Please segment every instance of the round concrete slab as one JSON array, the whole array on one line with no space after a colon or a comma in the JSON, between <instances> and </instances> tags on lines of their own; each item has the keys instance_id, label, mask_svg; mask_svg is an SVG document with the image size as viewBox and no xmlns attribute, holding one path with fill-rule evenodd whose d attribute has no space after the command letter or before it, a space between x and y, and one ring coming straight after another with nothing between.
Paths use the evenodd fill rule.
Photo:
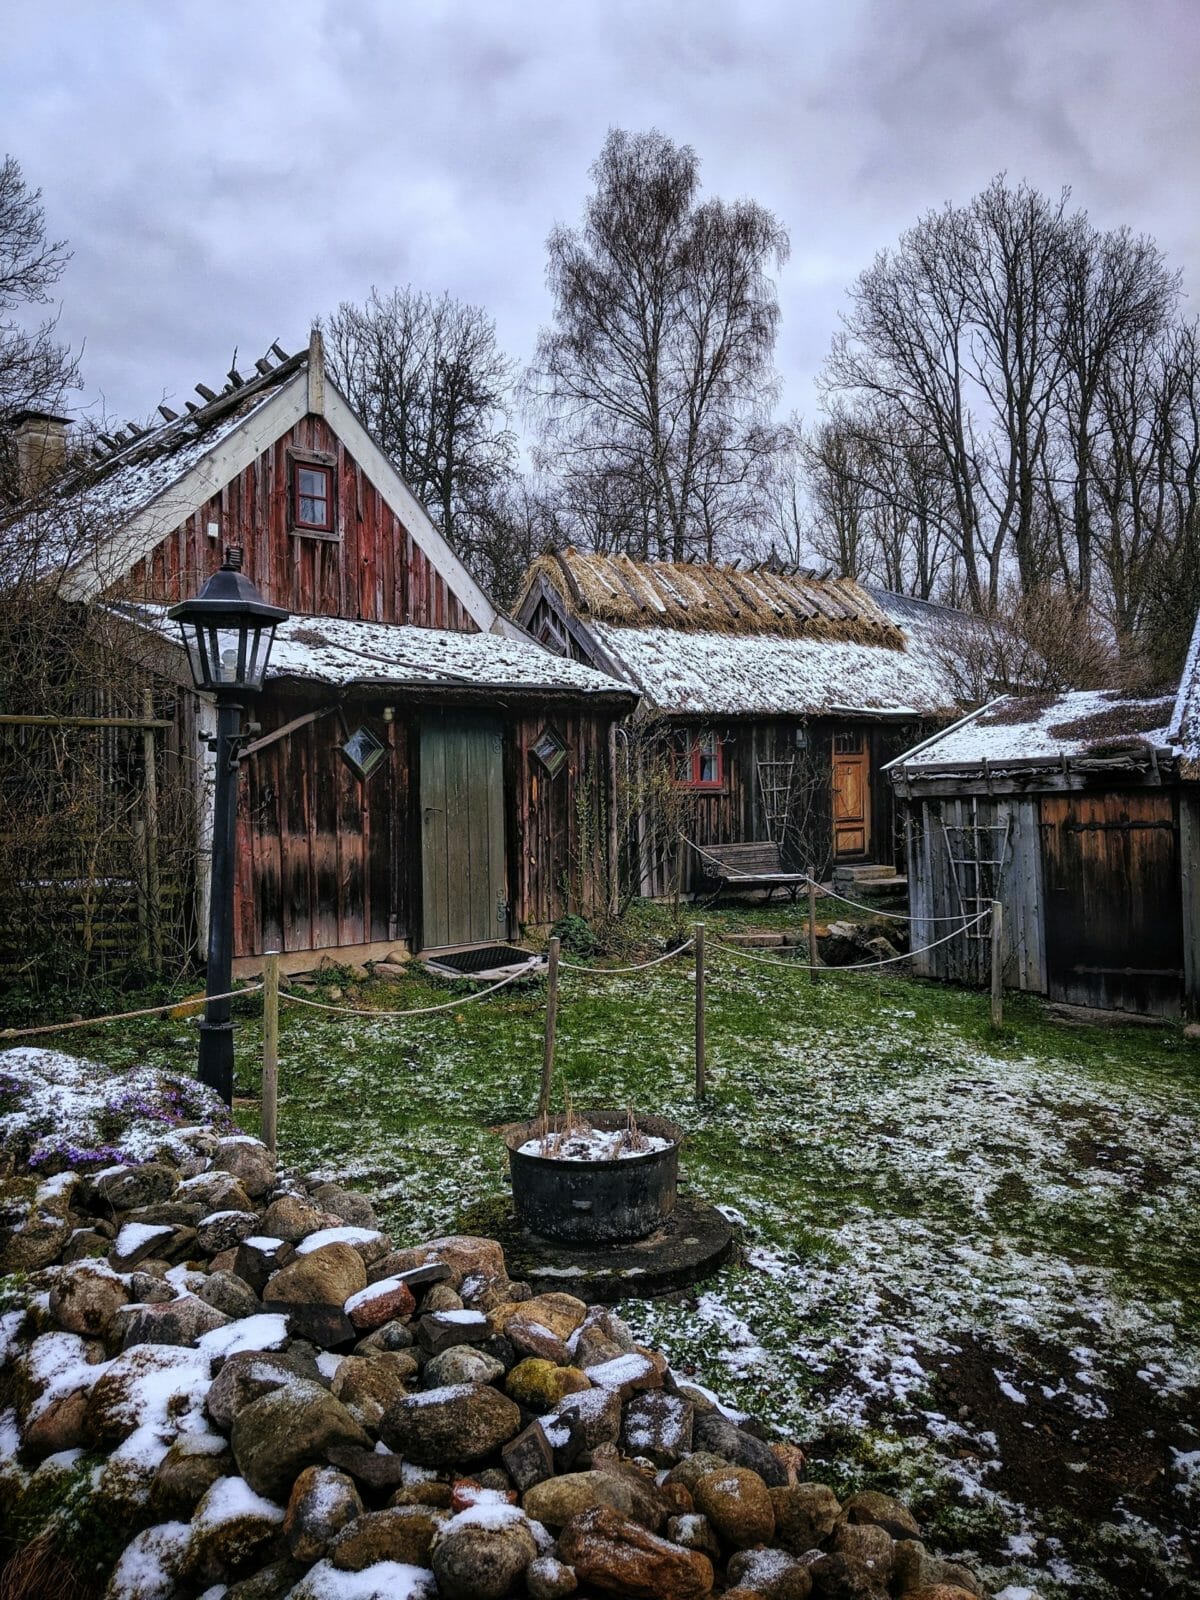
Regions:
<instances>
[{"instance_id":1,"label":"round concrete slab","mask_svg":"<svg viewBox=\"0 0 1200 1600\"><path fill-rule=\"evenodd\" d=\"M734 1228L716 1208L692 1198L681 1196L666 1223L646 1238L632 1243L588 1248L551 1241L518 1226L510 1213L496 1234L503 1245L512 1276L528 1281L536 1292L563 1290L589 1302L611 1303L628 1297L651 1297L680 1290L716 1271L732 1255Z\"/></svg>"}]
</instances>

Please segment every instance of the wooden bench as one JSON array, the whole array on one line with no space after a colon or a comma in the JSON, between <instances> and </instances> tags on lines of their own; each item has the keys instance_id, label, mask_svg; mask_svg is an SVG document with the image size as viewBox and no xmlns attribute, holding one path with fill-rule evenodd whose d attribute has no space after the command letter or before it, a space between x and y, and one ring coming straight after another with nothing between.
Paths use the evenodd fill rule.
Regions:
<instances>
[{"instance_id":1,"label":"wooden bench","mask_svg":"<svg viewBox=\"0 0 1200 1600\"><path fill-rule=\"evenodd\" d=\"M741 890L764 889L768 890L768 904L776 889L786 890L795 902L800 888L808 882L807 874L789 871L784 865L778 844L767 841L695 847L706 879L714 881L722 888Z\"/></svg>"}]
</instances>

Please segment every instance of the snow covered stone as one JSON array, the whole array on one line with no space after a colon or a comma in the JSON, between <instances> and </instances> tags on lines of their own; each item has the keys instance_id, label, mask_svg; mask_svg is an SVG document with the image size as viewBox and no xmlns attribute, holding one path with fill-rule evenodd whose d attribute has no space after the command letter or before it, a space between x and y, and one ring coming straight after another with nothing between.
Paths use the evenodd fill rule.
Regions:
<instances>
[{"instance_id":1,"label":"snow covered stone","mask_svg":"<svg viewBox=\"0 0 1200 1600\"><path fill-rule=\"evenodd\" d=\"M387 1236L378 1230L346 1225L325 1228L307 1236L296 1246L297 1254L303 1256L334 1244L348 1245L358 1253L366 1266L378 1261L389 1252L391 1243Z\"/></svg>"},{"instance_id":2,"label":"snow covered stone","mask_svg":"<svg viewBox=\"0 0 1200 1600\"><path fill-rule=\"evenodd\" d=\"M427 1569L396 1562L381 1562L352 1575L335 1568L330 1561L322 1561L313 1567L290 1592L288 1600L436 1600L437 1588L433 1573Z\"/></svg>"},{"instance_id":3,"label":"snow covered stone","mask_svg":"<svg viewBox=\"0 0 1200 1600\"><path fill-rule=\"evenodd\" d=\"M83 1261L63 1270L57 1277L50 1291L49 1312L63 1330L91 1337L104 1337L115 1312L131 1300L131 1292L127 1281L101 1261Z\"/></svg>"},{"instance_id":4,"label":"snow covered stone","mask_svg":"<svg viewBox=\"0 0 1200 1600\"><path fill-rule=\"evenodd\" d=\"M211 1256L237 1246L243 1239L256 1232L261 1225L257 1211L228 1209L215 1211L202 1218L197 1227L197 1235L200 1248L207 1255Z\"/></svg>"},{"instance_id":5,"label":"snow covered stone","mask_svg":"<svg viewBox=\"0 0 1200 1600\"><path fill-rule=\"evenodd\" d=\"M197 1348L214 1360L222 1360L239 1353L281 1350L286 1345L288 1337L288 1319L285 1315L273 1313L258 1313L248 1317L218 1325L201 1335L197 1341Z\"/></svg>"},{"instance_id":6,"label":"snow covered stone","mask_svg":"<svg viewBox=\"0 0 1200 1600\"><path fill-rule=\"evenodd\" d=\"M212 1157L212 1165L215 1169L229 1172L235 1177L252 1199L260 1198L275 1183L275 1158L260 1141L246 1136L229 1136L220 1140Z\"/></svg>"},{"instance_id":7,"label":"snow covered stone","mask_svg":"<svg viewBox=\"0 0 1200 1600\"><path fill-rule=\"evenodd\" d=\"M343 1405L326 1389L311 1381L295 1380L284 1388L277 1388L252 1402L234 1416L231 1439L234 1456L241 1473L256 1492L269 1498L285 1499L302 1468L324 1460L329 1447L346 1444L369 1446L371 1440Z\"/></svg>"},{"instance_id":8,"label":"snow covered stone","mask_svg":"<svg viewBox=\"0 0 1200 1600\"><path fill-rule=\"evenodd\" d=\"M658 1389L633 1396L625 1406L620 1437L621 1448L630 1455L646 1457L660 1467L670 1467L691 1449L693 1425L693 1408L688 1400Z\"/></svg>"},{"instance_id":9,"label":"snow covered stone","mask_svg":"<svg viewBox=\"0 0 1200 1600\"><path fill-rule=\"evenodd\" d=\"M438 1467L465 1466L486 1458L520 1431L522 1414L515 1403L488 1385L461 1385L426 1391L400 1398L388 1409L380 1430L387 1446L419 1465Z\"/></svg>"},{"instance_id":10,"label":"snow covered stone","mask_svg":"<svg viewBox=\"0 0 1200 1600\"><path fill-rule=\"evenodd\" d=\"M452 1518L439 1532L433 1547L432 1562L440 1592L452 1600L501 1600L515 1589L527 1568L538 1555L538 1545L528 1518L518 1508L505 1505L479 1505L467 1509Z\"/></svg>"},{"instance_id":11,"label":"snow covered stone","mask_svg":"<svg viewBox=\"0 0 1200 1600\"><path fill-rule=\"evenodd\" d=\"M325 1465L313 1465L304 1469L296 1479L289 1498L284 1525L284 1536L292 1556L303 1562L314 1562L326 1555L334 1539L342 1528L363 1513L362 1501L352 1478L345 1473Z\"/></svg>"},{"instance_id":12,"label":"snow covered stone","mask_svg":"<svg viewBox=\"0 0 1200 1600\"><path fill-rule=\"evenodd\" d=\"M169 1522L150 1527L135 1535L123 1552L105 1589L105 1600L170 1600L178 1593L178 1580L191 1535L189 1524L181 1522Z\"/></svg>"},{"instance_id":13,"label":"snow covered stone","mask_svg":"<svg viewBox=\"0 0 1200 1600\"><path fill-rule=\"evenodd\" d=\"M187 1294L156 1304L133 1304L122 1307L115 1313L113 1320L114 1332L120 1337L122 1350L127 1350L139 1345L190 1345L213 1330L221 1329L229 1322L229 1318L194 1295Z\"/></svg>"},{"instance_id":14,"label":"snow covered stone","mask_svg":"<svg viewBox=\"0 0 1200 1600\"><path fill-rule=\"evenodd\" d=\"M284 1519L284 1509L254 1491L242 1477L227 1476L216 1479L199 1503L191 1521L192 1536L182 1569L183 1575L192 1582L215 1581L250 1564L271 1542Z\"/></svg>"},{"instance_id":15,"label":"snow covered stone","mask_svg":"<svg viewBox=\"0 0 1200 1600\"><path fill-rule=\"evenodd\" d=\"M415 1301L411 1290L402 1277L392 1276L372 1284L350 1296L343 1307L357 1332L368 1333L393 1320L410 1318L415 1308Z\"/></svg>"},{"instance_id":16,"label":"snow covered stone","mask_svg":"<svg viewBox=\"0 0 1200 1600\"><path fill-rule=\"evenodd\" d=\"M143 1260L156 1256L160 1250L168 1248L175 1235L175 1226L164 1224L127 1223L120 1229L110 1256L113 1267L121 1271L127 1272Z\"/></svg>"},{"instance_id":17,"label":"snow covered stone","mask_svg":"<svg viewBox=\"0 0 1200 1600\"><path fill-rule=\"evenodd\" d=\"M206 1411L216 1425L227 1433L232 1427L234 1417L244 1408L263 1395L299 1380L316 1383L320 1375L312 1357L289 1350L275 1353L238 1352L228 1357L206 1395Z\"/></svg>"}]
</instances>

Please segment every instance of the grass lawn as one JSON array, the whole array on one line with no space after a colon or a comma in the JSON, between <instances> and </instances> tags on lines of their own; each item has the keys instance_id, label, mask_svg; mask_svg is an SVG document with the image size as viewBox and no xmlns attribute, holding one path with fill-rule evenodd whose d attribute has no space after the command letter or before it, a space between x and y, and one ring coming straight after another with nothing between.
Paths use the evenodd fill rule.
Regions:
<instances>
[{"instance_id":1,"label":"grass lawn","mask_svg":"<svg viewBox=\"0 0 1200 1600\"><path fill-rule=\"evenodd\" d=\"M623 1306L646 1340L808 1449L811 1477L897 1490L911 1500L941 1549L982 1563L996 1585L1035 1585L1045 1598L1190 1595L1200 1491L1200 1156L1200 1050L1175 1029L1076 1029L1046 1021L1037 1002L1009 998L1005 1033L990 1034L986 997L895 978L832 976L820 983L713 951L708 998L710 1100L692 1102L692 984L687 960L634 977L564 975L558 1058L574 1102L661 1112L685 1126L684 1185L734 1212L745 1228L742 1258L686 1297ZM401 1241L452 1228L486 1229L504 1189L504 1151L489 1126L533 1111L540 1067L543 988L534 985L425 1019L337 1018L285 1004L281 1048L281 1157L370 1189ZM191 1061L194 1025L165 1021L63 1036L60 1047L118 1065L135 1058ZM354 1003L385 1009L428 1003L456 991L418 977L365 987ZM249 1001L239 1035L239 1067L252 1091L261 1029ZM753 914L755 925L802 926L803 910L782 906ZM640 908L642 939L662 931L663 913ZM745 913L707 913L708 925L735 926Z\"/></svg>"}]
</instances>

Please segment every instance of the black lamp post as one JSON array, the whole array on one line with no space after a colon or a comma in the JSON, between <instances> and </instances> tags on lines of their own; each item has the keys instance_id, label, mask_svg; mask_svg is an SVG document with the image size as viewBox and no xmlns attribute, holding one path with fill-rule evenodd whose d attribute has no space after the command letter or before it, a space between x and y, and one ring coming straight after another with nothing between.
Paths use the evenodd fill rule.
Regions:
<instances>
[{"instance_id":1,"label":"black lamp post","mask_svg":"<svg viewBox=\"0 0 1200 1600\"><path fill-rule=\"evenodd\" d=\"M215 695L217 710L216 735L210 746L215 752L215 788L212 843L206 995L228 996L232 983L234 858L241 719L244 697L260 693L276 629L290 613L265 602L255 585L241 573L243 550L227 547L223 566L207 580L199 595L174 606L167 615L179 623L197 690ZM231 1105L233 1086L233 1042L230 999L208 999L200 1029L199 1078Z\"/></svg>"}]
</instances>

